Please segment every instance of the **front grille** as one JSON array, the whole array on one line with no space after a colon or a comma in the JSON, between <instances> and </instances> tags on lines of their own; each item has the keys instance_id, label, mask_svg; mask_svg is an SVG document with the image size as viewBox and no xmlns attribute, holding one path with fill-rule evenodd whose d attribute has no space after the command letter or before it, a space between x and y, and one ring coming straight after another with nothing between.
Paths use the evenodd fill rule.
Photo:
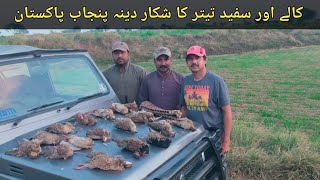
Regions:
<instances>
[{"instance_id":1,"label":"front grille","mask_svg":"<svg viewBox=\"0 0 320 180\"><path fill-rule=\"evenodd\" d=\"M213 148L210 146L208 142L205 142L202 148L192 160L187 163L186 164L182 169L171 178L169 179L178 180L188 180L188 179L192 180L196 178L197 179L205 179L205 176L209 174L211 171L216 165L214 155L213 157L214 152ZM199 173L201 174L199 178Z\"/></svg>"},{"instance_id":2,"label":"front grille","mask_svg":"<svg viewBox=\"0 0 320 180\"><path fill-rule=\"evenodd\" d=\"M198 171L198 170L202 165L204 163L201 157L202 156L200 156L196 158L185 167L184 168L181 172L180 175L177 175L176 180L180 180L181 178L184 179L190 179L194 174L194 173Z\"/></svg>"},{"instance_id":3,"label":"front grille","mask_svg":"<svg viewBox=\"0 0 320 180\"><path fill-rule=\"evenodd\" d=\"M164 172L162 172L160 176L155 176L157 177L152 179L157 180L216 180L225 180L225 171L223 167L224 162L224 158L221 154L221 139L216 132L209 133L212 135L203 137L200 142L195 145L192 150L188 150L187 155L183 155L185 158L181 159L168 169Z\"/></svg>"},{"instance_id":4,"label":"front grille","mask_svg":"<svg viewBox=\"0 0 320 180\"><path fill-rule=\"evenodd\" d=\"M24 172L23 168L19 167L15 165L9 165L10 175L12 175L18 177L23 177L24 176Z\"/></svg>"}]
</instances>

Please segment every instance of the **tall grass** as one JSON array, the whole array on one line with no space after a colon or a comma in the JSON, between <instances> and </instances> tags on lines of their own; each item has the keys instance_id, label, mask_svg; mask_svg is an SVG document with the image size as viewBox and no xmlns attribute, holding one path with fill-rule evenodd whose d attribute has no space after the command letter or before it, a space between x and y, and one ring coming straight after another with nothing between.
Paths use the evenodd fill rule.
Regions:
<instances>
[{"instance_id":1,"label":"tall grass","mask_svg":"<svg viewBox=\"0 0 320 180\"><path fill-rule=\"evenodd\" d=\"M180 30L143 30L131 31L109 32L62 33L55 33L48 35L20 35L9 37L0 37L0 44L23 44L45 48L76 48L87 49L98 64L105 67L112 62L111 55L111 47L113 42L120 40L127 42L131 50L130 52L133 62L146 62L152 59L152 52L156 47L163 46L169 47L172 51L174 58L183 58L188 47L195 44L201 45L205 47L208 55L216 55L240 53L260 50L286 48L291 47L297 47L320 44L320 31L316 30L191 30L184 29Z\"/></svg>"},{"instance_id":2,"label":"tall grass","mask_svg":"<svg viewBox=\"0 0 320 180\"><path fill-rule=\"evenodd\" d=\"M319 154L312 147L311 142L307 140L308 138L306 134L301 132L281 131L274 131L257 124L250 127L241 122L236 122L232 134L233 150L228 156L229 163L231 171L230 175L232 179L237 179L238 176L244 174L251 179L294 179L298 180L303 179L320 179L320 159Z\"/></svg>"},{"instance_id":3,"label":"tall grass","mask_svg":"<svg viewBox=\"0 0 320 180\"><path fill-rule=\"evenodd\" d=\"M146 38L153 36L166 35L174 36L179 35L191 34L193 35L197 34L201 34L205 32L210 32L210 30L137 30L135 31L127 31L123 32L123 31L118 32L121 37L136 36Z\"/></svg>"}]
</instances>

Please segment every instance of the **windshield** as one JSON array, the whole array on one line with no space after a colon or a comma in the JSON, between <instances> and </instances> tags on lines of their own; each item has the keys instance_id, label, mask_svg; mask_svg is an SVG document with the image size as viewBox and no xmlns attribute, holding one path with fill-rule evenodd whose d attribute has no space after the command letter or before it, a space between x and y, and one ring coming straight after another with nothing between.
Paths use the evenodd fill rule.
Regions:
<instances>
[{"instance_id":1,"label":"windshield","mask_svg":"<svg viewBox=\"0 0 320 180\"><path fill-rule=\"evenodd\" d=\"M0 122L30 113L30 110L42 108L46 108L65 104L76 101L80 98L100 93L108 93L109 91L97 71L86 56L82 55L72 56L56 56L22 60L13 64L0 64Z\"/></svg>"}]
</instances>

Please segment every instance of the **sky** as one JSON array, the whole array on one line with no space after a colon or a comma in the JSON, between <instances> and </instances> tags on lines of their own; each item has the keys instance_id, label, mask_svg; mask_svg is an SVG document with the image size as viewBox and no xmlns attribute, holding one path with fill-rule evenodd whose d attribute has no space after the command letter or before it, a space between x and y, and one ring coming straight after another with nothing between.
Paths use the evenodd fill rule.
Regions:
<instances>
[{"instance_id":1,"label":"sky","mask_svg":"<svg viewBox=\"0 0 320 180\"><path fill-rule=\"evenodd\" d=\"M29 29L28 32L29 30L29 34L48 34L52 31L59 32L63 31L58 29L57 30L45 29ZM4 36L8 36L13 35L13 31L12 30L0 29L0 35Z\"/></svg>"},{"instance_id":2,"label":"sky","mask_svg":"<svg viewBox=\"0 0 320 180\"><path fill-rule=\"evenodd\" d=\"M28 29L30 35L31 34L50 34L52 32L61 32L66 29ZM13 35L13 31L12 30L0 29L0 36L9 36ZM90 30L82 29L81 32L89 31Z\"/></svg>"}]
</instances>

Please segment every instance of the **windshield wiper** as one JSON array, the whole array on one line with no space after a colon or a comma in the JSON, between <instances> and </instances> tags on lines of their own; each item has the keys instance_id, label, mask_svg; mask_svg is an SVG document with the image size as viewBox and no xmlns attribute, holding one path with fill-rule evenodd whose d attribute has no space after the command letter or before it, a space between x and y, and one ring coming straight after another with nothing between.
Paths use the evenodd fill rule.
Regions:
<instances>
[{"instance_id":1,"label":"windshield wiper","mask_svg":"<svg viewBox=\"0 0 320 180\"><path fill-rule=\"evenodd\" d=\"M52 103L44 104L40 106L27 110L27 112L32 112L27 114L26 114L18 118L13 124L15 126L19 124L22 120L28 118L26 117L30 117L33 113L34 112L38 111L37 110L52 106L64 102L62 99L61 101L57 101Z\"/></svg>"},{"instance_id":2,"label":"windshield wiper","mask_svg":"<svg viewBox=\"0 0 320 180\"><path fill-rule=\"evenodd\" d=\"M27 112L33 111L41 109L52 106L58 104L62 103L63 102L65 101L63 100L59 100L61 101L57 101L52 103L44 104L40 106L27 110Z\"/></svg>"},{"instance_id":3,"label":"windshield wiper","mask_svg":"<svg viewBox=\"0 0 320 180\"><path fill-rule=\"evenodd\" d=\"M77 100L72 103L67 108L67 110L71 109L72 107L82 102L91 98L99 96L105 94L105 92L101 93L103 92L98 92L100 93L97 93L83 97L78 98Z\"/></svg>"}]
</instances>

